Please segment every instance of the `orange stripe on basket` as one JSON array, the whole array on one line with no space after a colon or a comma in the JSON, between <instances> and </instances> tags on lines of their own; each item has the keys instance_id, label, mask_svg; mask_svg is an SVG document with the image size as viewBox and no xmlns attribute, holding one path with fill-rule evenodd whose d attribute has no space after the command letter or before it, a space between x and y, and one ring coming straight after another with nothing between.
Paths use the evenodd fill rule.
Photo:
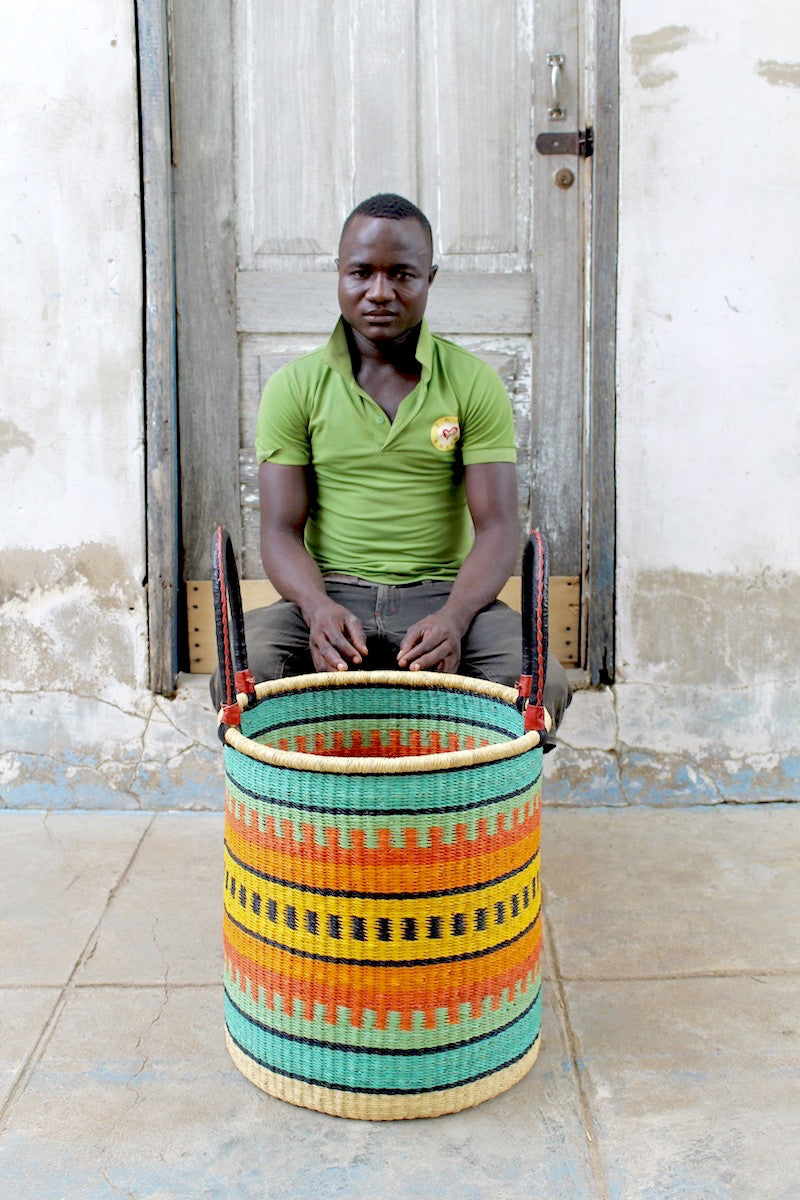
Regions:
<instances>
[{"instance_id":1,"label":"orange stripe on basket","mask_svg":"<svg viewBox=\"0 0 800 1200\"><path fill-rule=\"evenodd\" d=\"M489 998L494 1009L499 1008L504 998L532 986L539 973L541 939L537 926L525 942L524 953L517 962L500 964L492 959L492 972L464 979L451 970L455 963L439 969L382 970L376 979L374 968L348 968L338 964L325 970L317 964L312 972L295 972L292 968L298 960L286 964L286 956L277 953L271 965L255 963L226 933L224 940L225 960L231 975L239 980L239 987L258 1001L263 987L268 1008L273 1004L269 997L280 994L285 1012L292 1011L295 1000L301 1000L306 1019L313 1019L316 1005L323 1004L331 1015L343 1007L349 1010L351 1025L362 1025L366 1011L375 1013L375 1025L384 1029L392 1012L400 1014L402 1028L410 1028L416 1012L424 1012L426 1027L435 1027L438 1009L448 1008L452 1024L461 1021L461 1005L469 1004L473 1018L479 1017L485 1000Z\"/></svg>"},{"instance_id":2,"label":"orange stripe on basket","mask_svg":"<svg viewBox=\"0 0 800 1200\"><path fill-rule=\"evenodd\" d=\"M325 890L391 894L410 894L476 887L513 872L534 857L539 848L539 833L536 829L530 836L481 855L442 857L432 862L413 855L405 862L386 862L386 856L377 853L354 859L348 855L283 854L268 847L255 847L228 828L225 838L232 854L247 867L260 874L303 887Z\"/></svg>"},{"instance_id":3,"label":"orange stripe on basket","mask_svg":"<svg viewBox=\"0 0 800 1200\"><path fill-rule=\"evenodd\" d=\"M385 741L379 729L369 730L369 741L365 743L363 730L353 730L348 741L343 731L334 731L329 735L317 733L314 738L313 747L309 745L307 735L294 735L294 746L284 737L279 737L274 744L280 749L313 754L320 757L361 757L400 758L475 749L477 745L486 746L490 744L489 739L481 738L478 742L473 734L460 737L458 733L450 732L446 734L446 746L442 741L442 732L430 731L426 739L419 730L409 730L405 741L400 729L388 729Z\"/></svg>"},{"instance_id":4,"label":"orange stripe on basket","mask_svg":"<svg viewBox=\"0 0 800 1200\"><path fill-rule=\"evenodd\" d=\"M317 858L287 857L266 850L258 851L229 832L226 837L230 851L247 868L277 881L296 884L300 888L337 892L361 892L366 894L405 895L476 888L518 870L534 857L539 847L538 834L487 855L446 860L431 864L415 862L389 866L373 860L351 862Z\"/></svg>"},{"instance_id":5,"label":"orange stripe on basket","mask_svg":"<svg viewBox=\"0 0 800 1200\"><path fill-rule=\"evenodd\" d=\"M264 832L259 829L253 813L230 799L227 807L225 835L237 857L254 866L258 861L274 863L273 872L300 881L307 879L310 885L337 888L354 888L352 881L355 872L367 878L378 873L386 877L385 891L404 891L409 868L419 878L435 880L444 863L461 877L450 886L461 886L474 877L479 881L497 877L496 863L504 861L507 850L516 847L521 862L538 848L540 829L540 802L538 798L514 809L511 822L498 822L497 832L489 836L485 820L477 821L477 837L469 838L466 824L457 825L453 842L444 843L441 830L436 830L430 846L419 846L417 829L405 829L403 844L396 846L391 843L389 831L379 831L377 848L367 847L363 830L352 830L350 847L340 846L340 830L332 828L325 829L325 843L319 844L315 827L305 824L301 841L296 839L291 822L283 822L283 837L277 835L274 822L268 818ZM425 882L416 890L434 890L436 882ZM475 861L480 859L480 871L473 874ZM326 883L320 883L320 871L326 875ZM278 872L277 864L285 861L286 866Z\"/></svg>"},{"instance_id":6,"label":"orange stripe on basket","mask_svg":"<svg viewBox=\"0 0 800 1200\"><path fill-rule=\"evenodd\" d=\"M539 922L513 945L477 959L434 966L382 967L323 963L276 949L270 951L268 964L260 965L248 954L247 936L226 920L224 937L225 953L233 969L240 971L253 987L280 993L286 1007L297 996L313 1011L313 1003L347 1007L351 1012L351 1021L359 1025L366 1010L376 1011L379 1028L393 1011L410 1019L415 1011L425 1011L427 1023L435 1022L437 1008L470 1003L473 1007L489 996L494 1007L500 1006L505 989L514 987L531 972L537 974L541 943L541 931ZM259 943L257 950L263 959L265 949Z\"/></svg>"}]
</instances>

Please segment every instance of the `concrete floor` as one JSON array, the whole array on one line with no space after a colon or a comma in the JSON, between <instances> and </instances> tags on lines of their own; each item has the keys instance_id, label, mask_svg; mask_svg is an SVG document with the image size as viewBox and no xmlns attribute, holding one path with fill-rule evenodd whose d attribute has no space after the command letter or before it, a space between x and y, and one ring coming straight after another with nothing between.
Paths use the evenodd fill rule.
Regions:
<instances>
[{"instance_id":1,"label":"concrete floor","mask_svg":"<svg viewBox=\"0 0 800 1200\"><path fill-rule=\"evenodd\" d=\"M292 1107L262 1094L235 1070L222 1043L220 946L222 814L216 813L0 813L0 1199L5 1200L217 1200L391 1200L696 1200L797 1200L800 1179L800 805L545 810L542 859L547 957L542 1052L532 1072L509 1093L465 1113L430 1121L375 1124L345 1121Z\"/></svg>"}]
</instances>

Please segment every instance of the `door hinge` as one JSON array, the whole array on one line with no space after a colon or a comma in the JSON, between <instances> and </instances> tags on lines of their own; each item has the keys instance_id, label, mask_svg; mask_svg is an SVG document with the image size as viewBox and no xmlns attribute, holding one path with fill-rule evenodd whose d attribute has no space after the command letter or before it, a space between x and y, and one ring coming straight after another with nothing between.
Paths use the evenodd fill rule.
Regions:
<instances>
[{"instance_id":1,"label":"door hinge","mask_svg":"<svg viewBox=\"0 0 800 1200\"><path fill-rule=\"evenodd\" d=\"M593 129L589 126L586 130L570 132L544 132L537 135L535 145L538 152L544 155L565 155L569 154L587 158L592 156L594 144Z\"/></svg>"}]
</instances>

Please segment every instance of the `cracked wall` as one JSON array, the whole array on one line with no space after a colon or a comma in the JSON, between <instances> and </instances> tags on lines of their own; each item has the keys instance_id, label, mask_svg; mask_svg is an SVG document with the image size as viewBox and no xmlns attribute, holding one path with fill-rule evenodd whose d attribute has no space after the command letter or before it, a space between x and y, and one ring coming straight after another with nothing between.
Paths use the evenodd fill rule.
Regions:
<instances>
[{"instance_id":1,"label":"cracked wall","mask_svg":"<svg viewBox=\"0 0 800 1200\"><path fill-rule=\"evenodd\" d=\"M797 503L800 430L796 336L800 255L792 205L785 201L800 189L800 164L783 152L799 121L800 16L786 0L767 18L760 9L734 10L715 1L671 4L622 1L620 227L618 335L618 579L616 713L619 763L630 772L629 798L644 793L635 772L660 771L666 792L718 799L800 798L800 522Z\"/></svg>"},{"instance_id":2,"label":"cracked wall","mask_svg":"<svg viewBox=\"0 0 800 1200\"><path fill-rule=\"evenodd\" d=\"M618 500L617 681L614 688L578 694L565 721L560 750L546 760L548 803L708 802L800 798L800 521L797 510L798 412L797 322L800 251L792 198L800 185L800 160L785 152L800 121L800 10L781 0L766 14L755 8L734 11L720 0L622 0L617 476ZM68 0L36 1L19 9L8 32L2 96L0 219L7 234L2 298L0 458L4 479L0 569L0 805L68 807L222 807L221 757L203 679L185 681L175 702L148 693L144 531L141 267L134 7L129 0L83 0L78 21Z\"/></svg>"},{"instance_id":3,"label":"cracked wall","mask_svg":"<svg viewBox=\"0 0 800 1200\"><path fill-rule=\"evenodd\" d=\"M0 687L4 716L0 747L0 800L6 804L33 790L42 773L67 791L67 778L81 776L76 802L98 794L90 780L124 776L135 757L154 705L146 692L147 664L143 508L142 291L134 10L128 0L88 0L80 6L80 20L67 0L21 6L7 32L2 83L0 226L5 230L3 272L7 284L0 296L0 385L3 396L0 444L4 507L0 533Z\"/></svg>"}]
</instances>

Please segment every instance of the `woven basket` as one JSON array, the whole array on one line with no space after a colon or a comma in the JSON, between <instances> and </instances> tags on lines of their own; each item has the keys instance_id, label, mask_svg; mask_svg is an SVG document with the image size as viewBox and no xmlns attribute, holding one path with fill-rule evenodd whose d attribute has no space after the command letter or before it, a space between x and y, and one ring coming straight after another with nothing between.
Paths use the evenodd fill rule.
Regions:
<instances>
[{"instance_id":1,"label":"woven basket","mask_svg":"<svg viewBox=\"0 0 800 1200\"><path fill-rule=\"evenodd\" d=\"M220 716L227 784L225 830L224 983L227 1044L235 1065L258 1087L289 1102L336 1115L373 1120L433 1116L470 1107L509 1088L530 1069L538 1053L541 1009L539 847L542 749L549 720L541 705L546 649L546 547L538 532L529 539L523 576L523 613L534 601L536 617L523 623L523 673L517 690L453 675L424 672L354 672L311 675L254 685L247 667L236 568L227 533L219 528L214 539L214 581L218 642L227 699Z\"/></svg>"}]
</instances>

